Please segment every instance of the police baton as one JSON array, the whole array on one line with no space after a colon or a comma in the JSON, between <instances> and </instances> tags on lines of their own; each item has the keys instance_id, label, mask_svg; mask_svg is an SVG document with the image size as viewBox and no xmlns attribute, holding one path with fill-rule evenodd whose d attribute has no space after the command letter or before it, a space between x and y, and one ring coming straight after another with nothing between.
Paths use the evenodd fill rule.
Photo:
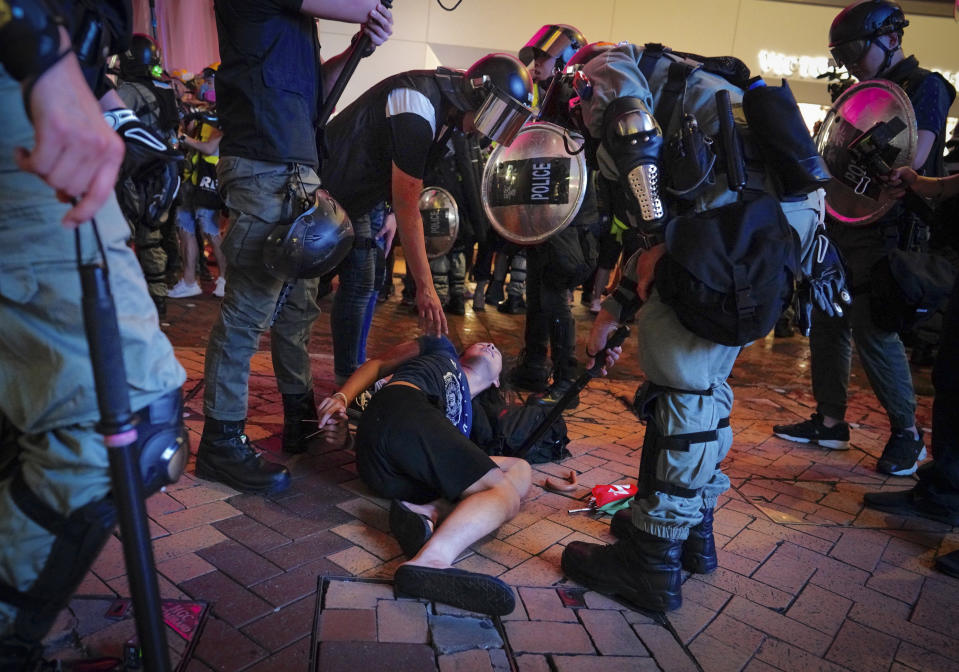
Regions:
<instances>
[{"instance_id":1,"label":"police baton","mask_svg":"<svg viewBox=\"0 0 959 672\"><path fill-rule=\"evenodd\" d=\"M75 229L75 243L82 290L82 307L84 326L89 348L100 418L96 428L107 446L114 503L118 513L122 544L132 597L137 634L143 654L142 665L150 672L169 672L170 665L160 606L160 597L147 519L137 445L136 418L130 409L122 345L113 298L109 286L106 256L95 219L90 219L101 261L83 264L79 228Z\"/></svg>"},{"instance_id":2,"label":"police baton","mask_svg":"<svg viewBox=\"0 0 959 672\"><path fill-rule=\"evenodd\" d=\"M371 44L371 38L363 31L353 44L351 50L343 67L325 99L319 112L316 127L320 129L324 128L330 117L349 80L355 71L359 62L365 55ZM389 10L392 6L392 0L381 0L382 4Z\"/></svg>"},{"instance_id":3,"label":"police baton","mask_svg":"<svg viewBox=\"0 0 959 672\"><path fill-rule=\"evenodd\" d=\"M629 333L629 327L625 324L621 324L608 338L603 348L595 354L593 366L582 373L556 403L547 415L530 435L515 456L523 459L528 452L550 428L574 399L587 385L594 378L600 376L604 367L608 351L622 345Z\"/></svg>"}]
</instances>

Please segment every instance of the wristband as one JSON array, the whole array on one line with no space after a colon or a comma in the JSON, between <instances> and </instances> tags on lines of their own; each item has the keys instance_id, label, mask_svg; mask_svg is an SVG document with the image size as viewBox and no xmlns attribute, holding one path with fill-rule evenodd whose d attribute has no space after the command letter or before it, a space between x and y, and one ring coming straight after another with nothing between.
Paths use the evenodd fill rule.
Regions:
<instances>
[{"instance_id":1,"label":"wristband","mask_svg":"<svg viewBox=\"0 0 959 672\"><path fill-rule=\"evenodd\" d=\"M348 406L349 403L347 398L345 394L339 391L332 394L331 397L338 397L342 398L344 406Z\"/></svg>"}]
</instances>

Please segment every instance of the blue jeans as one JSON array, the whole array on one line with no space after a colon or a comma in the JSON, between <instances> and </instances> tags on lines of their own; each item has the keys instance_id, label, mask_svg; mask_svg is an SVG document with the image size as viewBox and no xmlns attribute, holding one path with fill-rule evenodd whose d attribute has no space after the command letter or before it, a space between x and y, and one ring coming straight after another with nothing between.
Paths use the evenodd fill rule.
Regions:
<instances>
[{"instance_id":1,"label":"blue jeans","mask_svg":"<svg viewBox=\"0 0 959 672\"><path fill-rule=\"evenodd\" d=\"M810 340L812 385L818 413L843 420L847 407L847 398L853 340L872 389L888 415L892 431L914 426L916 405L910 370L904 347L898 334L878 329L872 321L868 291L854 291L868 283L870 267L885 253L886 242L879 227L860 227L830 226L830 234L844 255L852 277L853 301L842 318L831 318L818 310L814 310Z\"/></svg>"},{"instance_id":2,"label":"blue jeans","mask_svg":"<svg viewBox=\"0 0 959 672\"><path fill-rule=\"evenodd\" d=\"M372 244L371 222L369 214L352 218L355 237L354 247L338 267L339 286L334 296L330 320L334 355L334 371L337 381L346 380L365 360L365 344L368 331L364 328L367 309L374 294L376 251Z\"/></svg>"},{"instance_id":3,"label":"blue jeans","mask_svg":"<svg viewBox=\"0 0 959 672\"><path fill-rule=\"evenodd\" d=\"M293 216L288 196L291 184L303 195L311 195L319 185L319 178L311 167L295 164L279 164L236 157L222 157L218 165L219 184L230 213L230 223L222 243L222 249L227 261L226 290L219 317L211 333L206 352L204 414L218 420L236 422L245 420L248 406L248 384L251 360L256 351L260 337L268 326L284 283L265 270L262 251L265 239L275 226ZM279 391L283 394L303 394L313 388L308 345L310 328L320 312L315 299L318 279L301 279L296 282L271 331L271 354Z\"/></svg>"}]
</instances>

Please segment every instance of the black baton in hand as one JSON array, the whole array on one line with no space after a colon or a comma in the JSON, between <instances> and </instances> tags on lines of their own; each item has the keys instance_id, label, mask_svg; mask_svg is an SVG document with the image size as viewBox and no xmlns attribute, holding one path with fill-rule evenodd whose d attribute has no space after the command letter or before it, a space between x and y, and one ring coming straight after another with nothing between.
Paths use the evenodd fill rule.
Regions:
<instances>
[{"instance_id":1,"label":"black baton in hand","mask_svg":"<svg viewBox=\"0 0 959 672\"><path fill-rule=\"evenodd\" d=\"M355 42L339 75L334 83L319 112L316 127L320 129L324 128L345 88L356 69L360 60L364 57L366 51L371 45L371 38L364 31ZM383 5L389 9L392 5L392 0L381 0Z\"/></svg>"},{"instance_id":2,"label":"black baton in hand","mask_svg":"<svg viewBox=\"0 0 959 672\"><path fill-rule=\"evenodd\" d=\"M517 453L517 457L524 458L533 445L545 434L577 395L581 392L592 379L601 375L608 351L623 344L629 333L629 328L626 324L622 324L608 337L605 346L594 355L594 364L591 368L587 369L575 380L573 384L556 403L540 424L530 435Z\"/></svg>"}]
</instances>

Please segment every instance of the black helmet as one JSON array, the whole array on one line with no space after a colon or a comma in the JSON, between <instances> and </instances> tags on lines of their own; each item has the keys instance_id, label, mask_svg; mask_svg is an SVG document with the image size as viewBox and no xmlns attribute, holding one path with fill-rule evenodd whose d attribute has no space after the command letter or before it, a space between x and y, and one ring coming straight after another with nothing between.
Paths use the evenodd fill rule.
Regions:
<instances>
[{"instance_id":1,"label":"black helmet","mask_svg":"<svg viewBox=\"0 0 959 672\"><path fill-rule=\"evenodd\" d=\"M480 133L494 141L508 145L532 115L530 104L532 100L532 79L526 67L513 56L502 53L494 53L479 59L463 74L458 95L451 97L452 102L462 111L474 111L473 123Z\"/></svg>"},{"instance_id":2,"label":"black helmet","mask_svg":"<svg viewBox=\"0 0 959 672\"><path fill-rule=\"evenodd\" d=\"M304 278L314 278L325 274L335 268L352 249L354 238L354 232L349 218L344 209L324 189L316 189L313 206L290 223L276 226L267 237L264 246L264 260L267 270L277 278L286 281Z\"/></svg>"},{"instance_id":3,"label":"black helmet","mask_svg":"<svg viewBox=\"0 0 959 672\"><path fill-rule=\"evenodd\" d=\"M572 26L564 24L551 24L542 26L519 52L519 59L528 66L540 53L556 58L555 69L563 69L573 54L587 43L586 39L580 31Z\"/></svg>"},{"instance_id":4,"label":"black helmet","mask_svg":"<svg viewBox=\"0 0 959 672\"><path fill-rule=\"evenodd\" d=\"M121 175L115 188L118 203L124 216L132 226L143 226L155 231L168 220L171 208L179 191L180 183L180 162L172 160L157 160L148 163L138 169Z\"/></svg>"},{"instance_id":5,"label":"black helmet","mask_svg":"<svg viewBox=\"0 0 959 672\"><path fill-rule=\"evenodd\" d=\"M885 0L863 0L847 7L833 20L829 33L829 48L838 65L848 66L857 63L863 56L874 39L882 35L897 33L901 38L903 29L909 25L899 5Z\"/></svg>"},{"instance_id":6,"label":"black helmet","mask_svg":"<svg viewBox=\"0 0 959 672\"><path fill-rule=\"evenodd\" d=\"M121 77L147 77L158 76L153 70L161 65L161 56L160 51L155 42L148 35L137 33L132 36L129 49L119 55L119 65Z\"/></svg>"}]
</instances>

